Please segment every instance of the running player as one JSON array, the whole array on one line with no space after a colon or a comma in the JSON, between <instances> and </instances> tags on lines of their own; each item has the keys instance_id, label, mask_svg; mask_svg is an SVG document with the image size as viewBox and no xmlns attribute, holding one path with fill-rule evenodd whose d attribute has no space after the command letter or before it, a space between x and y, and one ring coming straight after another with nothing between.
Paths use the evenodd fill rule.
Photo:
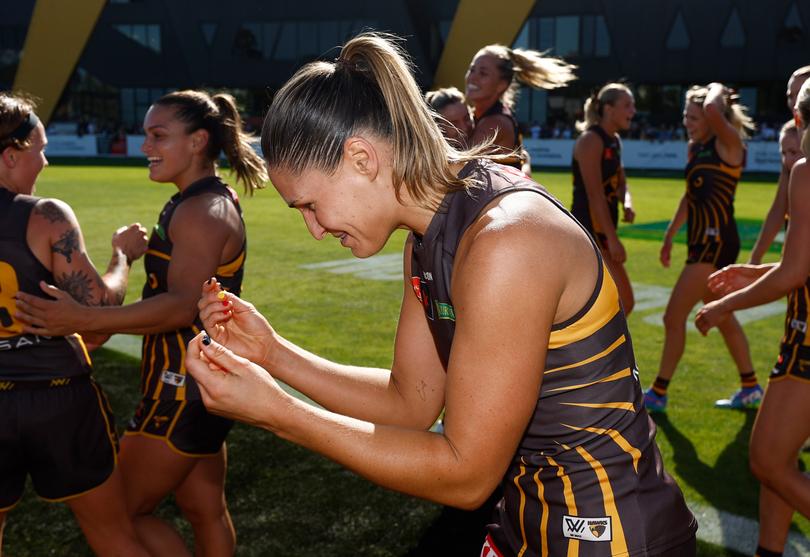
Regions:
<instances>
[{"instance_id":1,"label":"running player","mask_svg":"<svg viewBox=\"0 0 810 557\"><path fill-rule=\"evenodd\" d=\"M789 168L783 165L779 176L777 190L771 207L768 212L757 239L752 249L749 259L750 264L759 264L772 243L779 230L783 227L785 216L787 212L787 188L790 172ZM798 93L804 83L810 76L810 65L799 68L793 72L787 83L786 96L788 109L792 111L795 107ZM780 144L784 135L780 133ZM792 118L786 125L793 122Z\"/></svg>"},{"instance_id":2,"label":"running player","mask_svg":"<svg viewBox=\"0 0 810 557\"><path fill-rule=\"evenodd\" d=\"M333 235L358 258L377 254L397 228L410 229L404 257L404 292L391 371L329 363L280 337L252 306L230 293L222 294L214 282L204 285L199 311L207 330L188 345L187 367L197 380L207 407L263 428L318 452L383 486L459 508L477 509L501 482L504 497L491 521L483 555L659 555L671 550L694 556L694 522L676 485L663 471L654 439L654 425L644 410L630 338L616 288L593 240L575 219L540 186L512 168L492 163L488 145L462 153L445 142L421 95L404 54L390 38L365 33L348 42L335 63L317 62L305 66L277 93L263 126L262 146L274 186L288 205L299 211L315 239ZM280 390L276 377L311 397L324 408L310 405ZM428 432L442 408L446 409L443 433Z\"/></svg>"},{"instance_id":3,"label":"running player","mask_svg":"<svg viewBox=\"0 0 810 557\"><path fill-rule=\"evenodd\" d=\"M110 406L99 384L91 376L91 361L82 337L76 334L61 336L41 336L24 333L22 323L16 319L16 298L22 291L39 296L41 280L58 285L81 303L93 305L120 305L124 299L131 261L140 257L146 249L146 230L136 224L119 229L112 237L113 254L105 274L100 277L87 254L79 224L71 208L61 200L33 197L37 177L46 165L45 151L47 140L44 127L35 114L33 102L22 96L4 93L0 95L0 354L0 546L6 515L21 499L28 474L38 495L46 500L68 504L93 551L99 556L148 556L137 537L124 503L124 490L118 460L118 439Z\"/></svg>"},{"instance_id":4,"label":"running player","mask_svg":"<svg viewBox=\"0 0 810 557\"><path fill-rule=\"evenodd\" d=\"M473 107L475 127L471 143L477 145L490 141L494 137L492 144L499 147L501 152L514 155L507 163L521 169L525 158L519 125L513 113L519 87L523 85L535 88L549 89L563 87L575 78L574 71L576 67L560 59L546 56L535 50L513 49L496 43L480 49L474 57L466 74L466 94L468 103Z\"/></svg>"},{"instance_id":5,"label":"running player","mask_svg":"<svg viewBox=\"0 0 810 557\"><path fill-rule=\"evenodd\" d=\"M233 422L206 413L194 380L185 373L184 357L187 343L200 329L196 306L199 283L212 275L234 294L240 292L246 251L246 233L237 196L218 176L217 160L223 150L238 178L250 192L263 185L267 175L262 162L241 130L241 119L231 95L181 91L163 96L150 107L144 122L146 138L142 149L149 161L149 176L152 181L174 184L178 191L165 205L152 232L145 261L147 278L142 301L119 308L82 308L55 288L46 289L57 301L50 302L25 295L20 305L29 325L29 332L44 334L55 331L88 330L105 333L120 332L143 334L142 399L122 441L121 461L130 511L136 518L136 528L152 553L163 555L189 555L182 538L167 525L150 514L169 493L173 493L180 508L194 529L196 555L229 555L234 552L235 534L225 501L226 451L224 440Z\"/></svg>"},{"instance_id":6,"label":"running player","mask_svg":"<svg viewBox=\"0 0 810 557\"><path fill-rule=\"evenodd\" d=\"M606 263L617 285L625 314L629 315L634 305L632 285L624 267L626 252L617 235L619 203L623 204L623 221L632 223L635 217L630 193L621 161L621 142L618 132L628 130L635 114L635 105L632 93L626 85L619 83L608 83L586 101L583 110L585 120L577 123L577 129L582 133L575 143L572 161L573 173L573 196L572 213L596 239L605 256Z\"/></svg>"},{"instance_id":7,"label":"running player","mask_svg":"<svg viewBox=\"0 0 810 557\"><path fill-rule=\"evenodd\" d=\"M804 157L792 167L788 188L789 221L781 261L775 264L757 265L732 265L712 275L709 284L713 291L723 297L704 306L697 315L696 324L703 333L727 320L733 311L765 304L788 294L784 337L751 435L750 456L752 471L762 483L760 494L760 533L756 555L760 557L777 557L782 555L794 510L810 518L810 479L797 468L799 450L810 435L810 406L806 403L810 396L810 337L807 333L808 312L810 301L810 220L810 117L810 82L806 82L798 96L796 107L802 134L801 147Z\"/></svg>"},{"instance_id":8,"label":"running player","mask_svg":"<svg viewBox=\"0 0 810 557\"><path fill-rule=\"evenodd\" d=\"M686 174L687 189L666 232L660 255L662 266L669 267L674 236L685 221L687 222L688 252L686 263L671 294L664 316L665 336L659 371L654 383L645 393L644 403L649 411L665 412L667 401L667 389L682 355L686 340L686 322L693 307L699 302L714 299L705 282L711 273L736 261L740 247L734 212L734 195L745 161L744 140L753 123L734 93L720 83L713 83L706 87L694 86L687 92L683 121L689 138ZM744 331L734 316L718 326L740 374L741 388L728 399L718 400L714 405L724 408L757 408L762 396L762 390L757 381Z\"/></svg>"},{"instance_id":9,"label":"running player","mask_svg":"<svg viewBox=\"0 0 810 557\"><path fill-rule=\"evenodd\" d=\"M425 94L425 99L428 104L441 118L437 122L444 136L450 141L455 142L454 146L461 149L466 148L473 133L473 121L463 93L454 87L449 87L431 91Z\"/></svg>"}]
</instances>

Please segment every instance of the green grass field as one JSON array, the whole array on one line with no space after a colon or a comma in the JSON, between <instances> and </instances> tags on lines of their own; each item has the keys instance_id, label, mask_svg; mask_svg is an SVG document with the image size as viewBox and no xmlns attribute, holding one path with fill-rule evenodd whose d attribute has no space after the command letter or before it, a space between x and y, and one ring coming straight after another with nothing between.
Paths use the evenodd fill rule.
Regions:
<instances>
[{"instance_id":1,"label":"green grass field","mask_svg":"<svg viewBox=\"0 0 810 557\"><path fill-rule=\"evenodd\" d=\"M237 555L267 555L402 556L412 547L439 510L435 505L383 490L325 460L260 430L238 425L229 437L229 471L227 493L239 539ZM243 200L249 236L249 252L243 296L256 304L282 335L312 351L338 361L385 367L390 366L395 327L402 291L401 282L369 280L352 275L302 269L303 265L350 258L351 254L331 238L319 243L310 238L297 211L290 211L272 189ZM705 338L690 332L686 352L670 390L670 408L666 418L659 419L658 442L670 473L676 478L689 501L756 519L758 485L748 471L746 445L755 414L714 410L713 402L730 394L738 385L734 367L718 333ZM73 206L81 222L88 248L98 268L106 266L111 232L117 227L137 220L150 228L174 187L148 182L145 168L54 166L42 173L37 194L62 198ZM628 271L639 292L648 292L647 307L631 315L630 326L644 386L655 376L664 332L653 317L664 310L666 295L653 287L671 288L685 258L685 245L675 245L672 269L664 269L657 263L663 224L670 218L684 187L681 178L630 178L638 217L636 225L620 229L629 256ZM11 557L90 554L65 506L42 503L29 490L21 504L9 514L3 554ZM110 395L120 426L129 418L137 399L137 361L106 349L95 352L96 375ZM775 315L745 324L757 372L764 382L773 363L781 334L782 316ZM744 181L739 187L736 208L748 246L773 196L773 183ZM566 173L539 173L536 177L566 204L570 204L570 176ZM140 264L133 269L127 301L137 300L144 276ZM161 507L160 514L190 534L170 501ZM400 253L405 234L397 232L386 247L384 254ZM700 555L734 555L707 544L700 544ZM794 527L810 536L810 522L797 517Z\"/></svg>"}]
</instances>

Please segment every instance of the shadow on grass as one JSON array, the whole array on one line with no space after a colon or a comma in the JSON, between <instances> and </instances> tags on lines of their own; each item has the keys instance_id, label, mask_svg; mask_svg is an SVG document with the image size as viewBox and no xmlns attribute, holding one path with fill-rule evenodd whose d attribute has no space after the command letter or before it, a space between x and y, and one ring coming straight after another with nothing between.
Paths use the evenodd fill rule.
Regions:
<instances>
[{"instance_id":1,"label":"shadow on grass","mask_svg":"<svg viewBox=\"0 0 810 557\"><path fill-rule=\"evenodd\" d=\"M679 478L687 483L705 498L708 504L720 510L744 516L752 516L751 509L757 509L758 503L759 484L750 472L748 452L750 434L756 415L756 411L746 411L744 423L736 435L721 452L713 466L701 461L693 442L675 426L665 414L653 414L653 418L659 428L667 437L673 448L673 462L669 465L676 470Z\"/></svg>"}]
</instances>

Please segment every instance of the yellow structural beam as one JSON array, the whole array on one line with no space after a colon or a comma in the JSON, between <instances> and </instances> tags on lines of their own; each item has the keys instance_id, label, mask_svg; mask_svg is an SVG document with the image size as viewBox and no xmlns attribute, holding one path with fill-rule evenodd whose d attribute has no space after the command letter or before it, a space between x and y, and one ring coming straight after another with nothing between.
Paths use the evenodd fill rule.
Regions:
<instances>
[{"instance_id":1,"label":"yellow structural beam","mask_svg":"<svg viewBox=\"0 0 810 557\"><path fill-rule=\"evenodd\" d=\"M498 43L510 46L515 39L534 5L535 0L512 0L497 2L490 0L460 0L452 23L434 80L434 87L455 86L464 91L464 76L472 58L479 49L488 44Z\"/></svg>"},{"instance_id":2,"label":"yellow structural beam","mask_svg":"<svg viewBox=\"0 0 810 557\"><path fill-rule=\"evenodd\" d=\"M107 0L84 0L78 1L56 0L37 0L26 37L13 88L20 91L24 91L40 98L37 114L44 122L48 122L77 63Z\"/></svg>"},{"instance_id":3,"label":"yellow structural beam","mask_svg":"<svg viewBox=\"0 0 810 557\"><path fill-rule=\"evenodd\" d=\"M464 91L464 76L475 53L488 44L498 43L509 46L513 43L534 6L534 0L510 0L496 5L490 0L459 0L458 7L450 29L433 83L433 87L448 87L452 85Z\"/></svg>"}]
</instances>

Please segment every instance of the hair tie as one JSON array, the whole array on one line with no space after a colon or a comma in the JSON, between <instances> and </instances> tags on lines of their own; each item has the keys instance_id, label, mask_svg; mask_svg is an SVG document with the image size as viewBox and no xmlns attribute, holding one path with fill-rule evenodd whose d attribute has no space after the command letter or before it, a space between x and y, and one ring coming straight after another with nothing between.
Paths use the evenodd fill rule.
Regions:
<instances>
[{"instance_id":1,"label":"hair tie","mask_svg":"<svg viewBox=\"0 0 810 557\"><path fill-rule=\"evenodd\" d=\"M353 61L347 60L340 56L335 59L335 65L336 69L344 69L351 72L359 72L362 70L359 64Z\"/></svg>"},{"instance_id":2,"label":"hair tie","mask_svg":"<svg viewBox=\"0 0 810 557\"><path fill-rule=\"evenodd\" d=\"M32 130L36 127L40 120L32 110L27 116L9 135L9 137L18 141L23 141L28 137Z\"/></svg>"}]
</instances>

